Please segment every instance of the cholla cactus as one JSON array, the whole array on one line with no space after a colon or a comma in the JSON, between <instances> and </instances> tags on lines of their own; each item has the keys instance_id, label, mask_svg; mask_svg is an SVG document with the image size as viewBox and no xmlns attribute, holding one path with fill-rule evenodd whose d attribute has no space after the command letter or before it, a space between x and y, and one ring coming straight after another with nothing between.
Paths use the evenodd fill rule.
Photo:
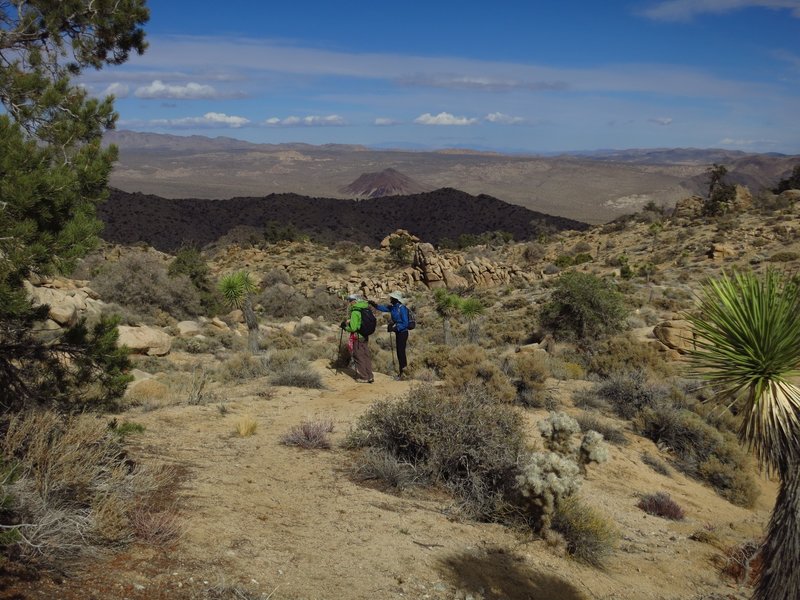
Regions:
<instances>
[{"instance_id":1,"label":"cholla cactus","mask_svg":"<svg viewBox=\"0 0 800 600\"><path fill-rule=\"evenodd\" d=\"M575 451L571 444L571 438L573 434L580 432L580 426L576 420L563 412L551 412L545 420L538 422L538 428L545 441L545 447L549 450L563 454L573 454Z\"/></svg>"},{"instance_id":2,"label":"cholla cactus","mask_svg":"<svg viewBox=\"0 0 800 600\"><path fill-rule=\"evenodd\" d=\"M521 467L520 472L516 479L517 488L521 496L520 501L524 509L535 521L535 527L540 530L549 528L552 518L561 501L573 494L579 489L581 483L580 468L574 460L552 452L531 453L526 464Z\"/></svg>"},{"instance_id":3,"label":"cholla cactus","mask_svg":"<svg viewBox=\"0 0 800 600\"><path fill-rule=\"evenodd\" d=\"M579 451L579 461L582 467L590 463L601 463L608 460L608 450L602 435L596 431L590 429L583 437Z\"/></svg>"}]
</instances>

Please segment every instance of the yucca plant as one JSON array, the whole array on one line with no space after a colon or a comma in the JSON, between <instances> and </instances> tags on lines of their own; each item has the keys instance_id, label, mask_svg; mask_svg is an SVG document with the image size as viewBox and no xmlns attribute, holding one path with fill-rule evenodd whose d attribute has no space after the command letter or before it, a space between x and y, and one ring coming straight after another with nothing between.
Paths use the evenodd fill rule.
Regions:
<instances>
[{"instance_id":1,"label":"yucca plant","mask_svg":"<svg viewBox=\"0 0 800 600\"><path fill-rule=\"evenodd\" d=\"M249 349L251 353L257 353L259 349L259 328L257 320L252 304L252 295L256 292L257 287L251 275L245 271L238 271L223 276L218 284L218 288L223 298L224 303L231 308L236 308L242 310L249 333L248 338Z\"/></svg>"},{"instance_id":2,"label":"yucca plant","mask_svg":"<svg viewBox=\"0 0 800 600\"><path fill-rule=\"evenodd\" d=\"M739 435L741 442L753 450L762 466L780 476L781 484L762 551L765 568L758 581L753 600L793 600L800 597L800 493L800 390L791 380L800 373L800 293L796 280L769 269L762 277L752 273L726 274L703 285L698 312L687 316L692 325L695 346L689 355L693 364L693 374L707 380L715 388L717 400L731 405L735 403L742 417Z\"/></svg>"},{"instance_id":3,"label":"yucca plant","mask_svg":"<svg viewBox=\"0 0 800 600\"><path fill-rule=\"evenodd\" d=\"M450 293L444 288L439 288L434 291L435 310L443 320L443 327L444 345L451 345L451 332L450 319L456 314L459 309L461 298L456 294Z\"/></svg>"},{"instance_id":4,"label":"yucca plant","mask_svg":"<svg viewBox=\"0 0 800 600\"><path fill-rule=\"evenodd\" d=\"M458 308L460 313L467 321L467 325L468 339L470 343L477 343L479 335L479 318L484 314L486 309L482 302L476 298L465 298L460 301Z\"/></svg>"}]
</instances>

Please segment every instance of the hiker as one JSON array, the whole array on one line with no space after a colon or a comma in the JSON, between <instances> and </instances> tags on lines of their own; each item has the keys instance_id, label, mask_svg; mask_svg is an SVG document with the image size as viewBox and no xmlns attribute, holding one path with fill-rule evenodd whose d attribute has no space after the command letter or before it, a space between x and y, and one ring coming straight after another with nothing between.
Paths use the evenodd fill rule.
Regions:
<instances>
[{"instance_id":1,"label":"hiker","mask_svg":"<svg viewBox=\"0 0 800 600\"><path fill-rule=\"evenodd\" d=\"M369 335L374 332L375 324L375 319L369 307L368 303L359 296L351 294L346 297L349 304L349 318L341 323L341 328L350 333L348 346L355 364L356 376L356 381L362 383L373 383L374 379L370 352L368 344Z\"/></svg>"},{"instance_id":2,"label":"hiker","mask_svg":"<svg viewBox=\"0 0 800 600\"><path fill-rule=\"evenodd\" d=\"M395 379L400 381L404 376L404 371L407 365L406 347L409 334L410 324L409 310L406 305L406 300L401 292L394 291L389 294L390 305L379 305L372 301L368 301L370 305L380 311L390 313L391 317L391 322L387 325L387 330L390 334L394 332L396 339L396 350L399 368L399 372Z\"/></svg>"}]
</instances>

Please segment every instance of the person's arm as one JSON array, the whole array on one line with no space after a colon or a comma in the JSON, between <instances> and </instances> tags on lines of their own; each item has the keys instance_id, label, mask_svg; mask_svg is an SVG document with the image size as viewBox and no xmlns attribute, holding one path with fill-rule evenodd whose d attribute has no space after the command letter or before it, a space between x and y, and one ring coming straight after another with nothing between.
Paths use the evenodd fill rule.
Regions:
<instances>
[{"instance_id":1,"label":"person's arm","mask_svg":"<svg viewBox=\"0 0 800 600\"><path fill-rule=\"evenodd\" d=\"M376 303L373 301L369 301L370 306L371 306L379 311L384 313L389 312L391 311L391 307L387 305L380 305Z\"/></svg>"},{"instance_id":2,"label":"person's arm","mask_svg":"<svg viewBox=\"0 0 800 600\"><path fill-rule=\"evenodd\" d=\"M360 310L353 310L350 314L350 318L347 325L346 330L351 333L357 332L360 328L361 324L361 314Z\"/></svg>"}]
</instances>

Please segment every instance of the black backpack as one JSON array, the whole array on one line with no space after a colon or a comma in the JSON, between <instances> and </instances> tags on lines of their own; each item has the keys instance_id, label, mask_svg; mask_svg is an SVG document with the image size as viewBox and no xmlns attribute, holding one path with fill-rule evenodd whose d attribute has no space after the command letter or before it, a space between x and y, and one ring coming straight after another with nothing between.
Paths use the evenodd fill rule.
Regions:
<instances>
[{"instance_id":1,"label":"black backpack","mask_svg":"<svg viewBox=\"0 0 800 600\"><path fill-rule=\"evenodd\" d=\"M410 308L406 306L408 324L407 325L407 330L411 330L415 329L416 325L416 320L414 314Z\"/></svg>"},{"instance_id":2,"label":"black backpack","mask_svg":"<svg viewBox=\"0 0 800 600\"><path fill-rule=\"evenodd\" d=\"M374 333L376 329L377 321L375 315L369 307L358 308L361 315L361 324L358 331L359 334L364 337L368 337Z\"/></svg>"}]
</instances>

